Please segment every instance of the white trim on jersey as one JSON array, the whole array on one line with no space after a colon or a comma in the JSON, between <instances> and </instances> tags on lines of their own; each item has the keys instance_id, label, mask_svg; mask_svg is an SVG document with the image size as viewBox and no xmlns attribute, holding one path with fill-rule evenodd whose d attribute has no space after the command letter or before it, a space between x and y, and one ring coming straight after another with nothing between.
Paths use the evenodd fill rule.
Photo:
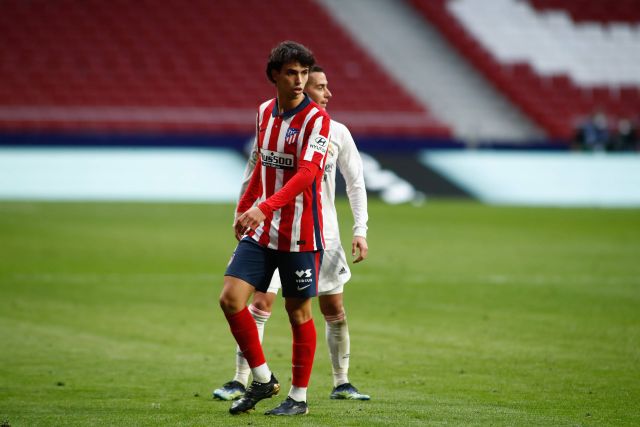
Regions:
<instances>
[{"instance_id":1,"label":"white trim on jersey","mask_svg":"<svg viewBox=\"0 0 640 427\"><path fill-rule=\"evenodd\" d=\"M281 210L277 210L273 212L270 230L270 247L278 247L278 230L280 229L281 217ZM288 121L284 120L281 123L277 141L276 151L281 153L285 151L284 144L284 138L289 127ZM276 169L275 174L275 182L274 193L280 190L284 184L284 169ZM265 144L268 144L269 139L265 139Z\"/></svg>"},{"instance_id":2,"label":"white trim on jersey","mask_svg":"<svg viewBox=\"0 0 640 427\"><path fill-rule=\"evenodd\" d=\"M302 211L303 201L304 195L301 193L296 196L295 201L294 215L294 219L292 227L292 236L290 244L291 251L299 251L299 244L297 243L300 239L300 227L297 225L300 223L300 219L302 215Z\"/></svg>"}]
</instances>

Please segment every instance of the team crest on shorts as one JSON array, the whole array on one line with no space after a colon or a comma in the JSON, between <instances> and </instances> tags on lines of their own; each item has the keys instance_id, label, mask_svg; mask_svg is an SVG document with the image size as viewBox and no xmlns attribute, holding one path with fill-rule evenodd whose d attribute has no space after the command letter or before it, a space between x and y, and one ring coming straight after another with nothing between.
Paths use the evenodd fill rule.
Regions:
<instances>
[{"instance_id":1,"label":"team crest on shorts","mask_svg":"<svg viewBox=\"0 0 640 427\"><path fill-rule=\"evenodd\" d=\"M288 128L285 137L285 143L289 145L289 144L293 144L296 143L300 130L295 128Z\"/></svg>"}]
</instances>

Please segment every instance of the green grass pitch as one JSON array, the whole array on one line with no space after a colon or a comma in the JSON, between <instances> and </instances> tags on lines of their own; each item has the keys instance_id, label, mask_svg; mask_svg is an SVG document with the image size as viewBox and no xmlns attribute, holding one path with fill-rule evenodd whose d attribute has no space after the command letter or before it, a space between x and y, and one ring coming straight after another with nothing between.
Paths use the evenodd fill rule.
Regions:
<instances>
[{"instance_id":1,"label":"green grass pitch","mask_svg":"<svg viewBox=\"0 0 640 427\"><path fill-rule=\"evenodd\" d=\"M350 380L373 399L368 402L331 401L327 398L332 386L322 318L314 303L319 343L309 393L309 416L274 420L261 414L284 398L290 383L290 332L280 300L266 329L265 351L270 365L281 381L284 390L277 398L261 402L252 414L235 417L228 414L229 403L212 401L210 391L232 377L234 344L217 302L224 269L235 245L231 229L232 205L2 202L0 211L0 422L13 426L107 425L156 426L160 425L257 426L275 425L394 426L428 425L569 426L640 425L640 210L493 208L470 202L435 201L420 207L390 206L370 201L370 259L353 268L353 280L347 285L345 299L352 340ZM348 244L351 221L347 203L340 201L343 241Z\"/></svg>"}]
</instances>

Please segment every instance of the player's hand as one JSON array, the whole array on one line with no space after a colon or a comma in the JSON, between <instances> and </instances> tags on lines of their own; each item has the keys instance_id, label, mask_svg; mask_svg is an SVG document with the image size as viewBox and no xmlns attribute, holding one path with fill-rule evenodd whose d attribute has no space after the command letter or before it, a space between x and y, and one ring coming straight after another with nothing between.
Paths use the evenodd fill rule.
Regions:
<instances>
[{"instance_id":1,"label":"player's hand","mask_svg":"<svg viewBox=\"0 0 640 427\"><path fill-rule=\"evenodd\" d=\"M354 236L352 243L352 256L357 258L353 259L353 263L358 263L366 259L368 251L368 247L367 242L365 238L360 236Z\"/></svg>"},{"instance_id":2,"label":"player's hand","mask_svg":"<svg viewBox=\"0 0 640 427\"><path fill-rule=\"evenodd\" d=\"M233 226L235 238L239 241L241 240L244 234L244 231L245 227L241 226L238 221L238 215L236 215L236 218L234 218Z\"/></svg>"},{"instance_id":3,"label":"player's hand","mask_svg":"<svg viewBox=\"0 0 640 427\"><path fill-rule=\"evenodd\" d=\"M254 230L267 218L263 213L256 205L248 210L238 217L234 226L236 233L236 237L240 232L242 236L243 235L250 230Z\"/></svg>"}]
</instances>

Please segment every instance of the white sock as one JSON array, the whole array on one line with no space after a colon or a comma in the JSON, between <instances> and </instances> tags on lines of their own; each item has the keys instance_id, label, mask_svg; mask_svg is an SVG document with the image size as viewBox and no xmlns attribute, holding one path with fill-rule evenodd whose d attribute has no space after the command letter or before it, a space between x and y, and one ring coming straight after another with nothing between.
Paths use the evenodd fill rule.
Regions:
<instances>
[{"instance_id":1,"label":"white sock","mask_svg":"<svg viewBox=\"0 0 640 427\"><path fill-rule=\"evenodd\" d=\"M346 317L344 312L335 316L325 316L326 326L326 339L333 371L334 387L349 382L348 375L350 352L350 339Z\"/></svg>"},{"instance_id":2,"label":"white sock","mask_svg":"<svg viewBox=\"0 0 640 427\"><path fill-rule=\"evenodd\" d=\"M290 397L294 400L298 402L306 402L307 398L307 387L297 387L292 385L288 395Z\"/></svg>"},{"instance_id":3,"label":"white sock","mask_svg":"<svg viewBox=\"0 0 640 427\"><path fill-rule=\"evenodd\" d=\"M272 374L266 362L265 363L256 367L251 369L253 375L253 379L261 383L266 383L270 381Z\"/></svg>"},{"instance_id":4,"label":"white sock","mask_svg":"<svg viewBox=\"0 0 640 427\"><path fill-rule=\"evenodd\" d=\"M242 383L246 387L248 383L249 375L251 374L251 370L247 361L243 356L243 354L240 350L239 345L236 348L236 368L235 375L233 380Z\"/></svg>"},{"instance_id":5,"label":"white sock","mask_svg":"<svg viewBox=\"0 0 640 427\"><path fill-rule=\"evenodd\" d=\"M248 383L249 376L251 373L251 369L239 348L237 345L236 352L236 371L234 380L240 382L246 387ZM249 310L256 323L261 344L263 339L265 325L272 313L260 310L251 304ZM268 382L270 379L270 372L267 381L259 381L262 382Z\"/></svg>"}]
</instances>

